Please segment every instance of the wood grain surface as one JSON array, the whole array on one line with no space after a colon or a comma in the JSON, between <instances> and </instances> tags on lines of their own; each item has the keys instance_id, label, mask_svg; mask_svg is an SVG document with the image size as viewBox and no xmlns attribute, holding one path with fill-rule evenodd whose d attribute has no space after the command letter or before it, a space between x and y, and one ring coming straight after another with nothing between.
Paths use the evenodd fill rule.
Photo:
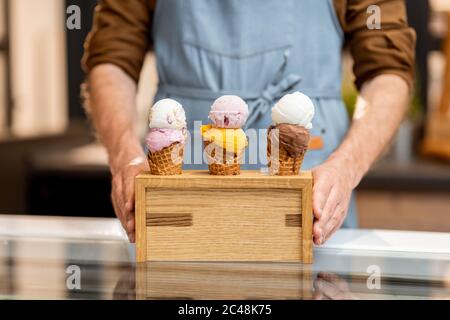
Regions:
<instances>
[{"instance_id":1,"label":"wood grain surface","mask_svg":"<svg viewBox=\"0 0 450 320\"><path fill-rule=\"evenodd\" d=\"M184 300L201 299L252 299L256 300L263 299L311 299L313 295L313 274L311 266L294 263L275 264L271 263L231 263L169 262L150 262L138 264L136 271L136 296L138 300L155 299L180 299Z\"/></svg>"},{"instance_id":2,"label":"wood grain surface","mask_svg":"<svg viewBox=\"0 0 450 320\"><path fill-rule=\"evenodd\" d=\"M141 173L136 179L141 181L146 188L227 188L236 189L255 188L286 189L301 189L308 185L308 182L312 180L312 174L308 171L302 172L297 176L273 176L265 175L257 171L243 170L240 175L234 176L212 176L206 171L199 171L193 170L191 171L183 171L183 175L165 176L155 176L148 173Z\"/></svg>"},{"instance_id":3,"label":"wood grain surface","mask_svg":"<svg viewBox=\"0 0 450 320\"><path fill-rule=\"evenodd\" d=\"M141 188L136 193L137 232L146 234L137 236L137 261L277 261L290 262L297 261L312 262L312 224L311 199L312 178L310 172L303 172L300 176L282 177L265 176L256 171L244 171L241 176L229 177L210 176L207 172L189 171L179 176L161 177L144 174L137 177L136 188ZM304 230L308 230L311 234L304 236Z\"/></svg>"},{"instance_id":4,"label":"wood grain surface","mask_svg":"<svg viewBox=\"0 0 450 320\"><path fill-rule=\"evenodd\" d=\"M136 251L136 260L141 262L147 260L147 237L146 214L146 203L145 199L146 187L146 179L136 178L135 183L135 229Z\"/></svg>"},{"instance_id":5,"label":"wood grain surface","mask_svg":"<svg viewBox=\"0 0 450 320\"><path fill-rule=\"evenodd\" d=\"M302 214L287 214L285 217L285 226L288 227L301 227L302 220L301 215Z\"/></svg>"},{"instance_id":6,"label":"wood grain surface","mask_svg":"<svg viewBox=\"0 0 450 320\"><path fill-rule=\"evenodd\" d=\"M162 227L166 226L177 227L189 227L193 225L193 219L192 214L183 214L159 213L161 214L156 213L148 214L147 212L146 227Z\"/></svg>"}]
</instances>

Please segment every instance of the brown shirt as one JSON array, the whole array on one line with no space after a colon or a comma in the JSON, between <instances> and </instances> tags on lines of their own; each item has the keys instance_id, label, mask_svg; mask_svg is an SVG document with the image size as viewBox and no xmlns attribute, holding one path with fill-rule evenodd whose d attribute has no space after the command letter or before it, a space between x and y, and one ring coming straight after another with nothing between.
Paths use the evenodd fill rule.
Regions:
<instances>
[{"instance_id":1,"label":"brown shirt","mask_svg":"<svg viewBox=\"0 0 450 320\"><path fill-rule=\"evenodd\" d=\"M412 89L414 81L415 43L416 39L415 32L408 25L404 0L334 0L335 9L346 38L346 43L349 48L354 60L355 84L359 89L365 81L369 80L381 74L395 74L405 79ZM96 9L93 28L85 43L85 54L83 60L83 67L87 73L97 65L104 63L111 63L120 67L136 81L138 81L145 55L151 47L151 28L156 0L102 0ZM367 7L374 4L381 8L381 30L369 30L366 25L368 17Z\"/></svg>"}]
</instances>

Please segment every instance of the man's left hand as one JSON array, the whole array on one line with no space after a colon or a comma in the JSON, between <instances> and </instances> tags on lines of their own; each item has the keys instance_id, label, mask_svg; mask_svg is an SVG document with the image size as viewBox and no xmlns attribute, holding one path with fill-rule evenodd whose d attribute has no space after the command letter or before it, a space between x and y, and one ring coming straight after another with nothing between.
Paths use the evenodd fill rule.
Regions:
<instances>
[{"instance_id":1,"label":"man's left hand","mask_svg":"<svg viewBox=\"0 0 450 320\"><path fill-rule=\"evenodd\" d=\"M336 231L340 228L347 214L353 188L353 179L352 168L344 161L336 157L334 157L317 167L313 169L314 186L313 187L313 211L315 219L313 230L314 243L317 245L323 244Z\"/></svg>"}]
</instances>

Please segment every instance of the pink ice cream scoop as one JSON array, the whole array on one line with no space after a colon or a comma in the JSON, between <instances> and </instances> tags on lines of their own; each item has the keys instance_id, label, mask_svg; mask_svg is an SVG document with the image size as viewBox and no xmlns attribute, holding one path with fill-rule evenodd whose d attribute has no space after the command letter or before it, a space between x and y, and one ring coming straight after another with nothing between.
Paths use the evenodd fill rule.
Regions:
<instances>
[{"instance_id":1,"label":"pink ice cream scoop","mask_svg":"<svg viewBox=\"0 0 450 320\"><path fill-rule=\"evenodd\" d=\"M209 117L217 128L227 128L234 129L241 128L245 123L248 117L249 113L248 107L244 100L237 96L230 95L226 95L217 99L213 104L209 113Z\"/></svg>"},{"instance_id":2,"label":"pink ice cream scoop","mask_svg":"<svg viewBox=\"0 0 450 320\"><path fill-rule=\"evenodd\" d=\"M155 152L160 151L176 142L184 144L185 142L185 135L183 130L171 129L151 128L145 140L147 147L151 152Z\"/></svg>"}]
</instances>

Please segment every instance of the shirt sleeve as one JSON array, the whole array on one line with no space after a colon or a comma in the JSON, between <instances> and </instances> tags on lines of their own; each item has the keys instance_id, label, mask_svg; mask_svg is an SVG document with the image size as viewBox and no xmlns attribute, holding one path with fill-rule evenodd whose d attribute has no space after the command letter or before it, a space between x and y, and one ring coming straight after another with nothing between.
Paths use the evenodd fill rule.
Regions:
<instances>
[{"instance_id":1,"label":"shirt sleeve","mask_svg":"<svg viewBox=\"0 0 450 320\"><path fill-rule=\"evenodd\" d=\"M100 64L109 63L113 64L121 68L137 82L138 81L145 56L151 44L151 24L153 17L154 1L144 0L102 0L97 6L95 11L93 27L87 38L84 45L84 53L82 64L84 70L87 74L96 66Z\"/></svg>"},{"instance_id":2,"label":"shirt sleeve","mask_svg":"<svg viewBox=\"0 0 450 320\"><path fill-rule=\"evenodd\" d=\"M355 84L358 89L367 81L381 74L394 74L403 78L412 89L414 87L415 55L416 34L414 30L408 26L406 8L404 0L335 0L337 13L346 36L346 41L354 61ZM379 7L381 16L381 29L368 29L367 22L372 13L367 11L370 5L375 5Z\"/></svg>"}]
</instances>

